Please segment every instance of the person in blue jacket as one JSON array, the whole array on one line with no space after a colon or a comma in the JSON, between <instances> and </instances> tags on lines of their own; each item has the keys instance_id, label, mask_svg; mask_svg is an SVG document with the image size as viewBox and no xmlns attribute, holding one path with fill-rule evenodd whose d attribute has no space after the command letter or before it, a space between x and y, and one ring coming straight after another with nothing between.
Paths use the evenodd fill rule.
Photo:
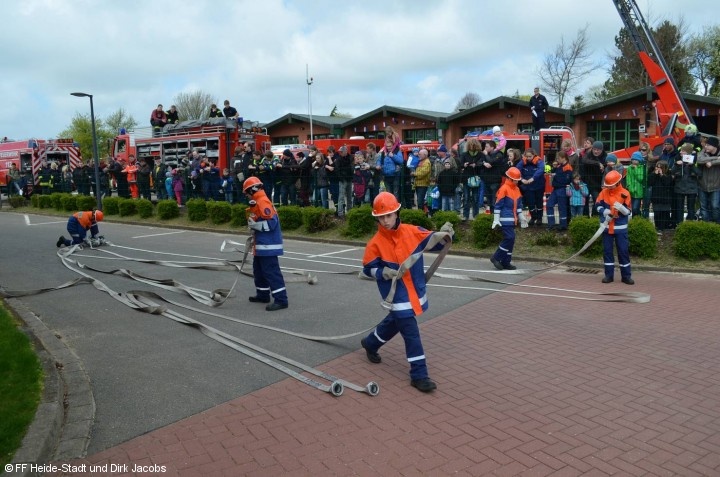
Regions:
<instances>
[{"instance_id":1,"label":"person in blue jacket","mask_svg":"<svg viewBox=\"0 0 720 477\"><path fill-rule=\"evenodd\" d=\"M518 221L523 229L528 226L528 220L522 210L522 196L518 184L521 179L521 171L515 167L510 167L505 174L508 180L501 186L496 195L496 200L494 208L494 220L491 228L501 227L503 238L496 251L490 260L497 270L515 270L516 266L511 263L515 239L515 226Z\"/></svg>"},{"instance_id":2,"label":"person in blue jacket","mask_svg":"<svg viewBox=\"0 0 720 477\"><path fill-rule=\"evenodd\" d=\"M573 171L572 167L568 162L568 157L566 152L561 150L557 152L556 161L551 172L553 192L549 196L546 204L547 210L547 230L554 230L563 231L567 230L568 218L569 200L567 196L566 187L571 184ZM554 208L556 204L558 206L559 218L559 226L555 226L555 219Z\"/></svg>"}]
</instances>

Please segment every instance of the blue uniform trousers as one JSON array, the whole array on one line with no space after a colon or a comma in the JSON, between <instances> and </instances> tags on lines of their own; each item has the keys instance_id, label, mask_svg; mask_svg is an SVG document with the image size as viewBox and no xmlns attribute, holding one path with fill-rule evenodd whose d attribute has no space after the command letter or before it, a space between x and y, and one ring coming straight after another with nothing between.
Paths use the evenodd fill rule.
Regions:
<instances>
[{"instance_id":1,"label":"blue uniform trousers","mask_svg":"<svg viewBox=\"0 0 720 477\"><path fill-rule=\"evenodd\" d=\"M389 313L382 322L378 324L374 331L369 334L365 339L365 344L370 351L375 352L399 332L405 343L406 356L410 365L410 376L412 380L427 378L428 374L425 356L420 336L419 328L415 316L399 318L394 316L393 313Z\"/></svg>"},{"instance_id":2,"label":"blue uniform trousers","mask_svg":"<svg viewBox=\"0 0 720 477\"><path fill-rule=\"evenodd\" d=\"M619 267L622 278L631 278L631 271L629 251L629 242L627 230L622 230L610 235L606 230L603 234L603 250L604 272L606 277L610 278L614 278L614 247L617 247Z\"/></svg>"},{"instance_id":3,"label":"blue uniform trousers","mask_svg":"<svg viewBox=\"0 0 720 477\"><path fill-rule=\"evenodd\" d=\"M253 257L253 269L254 281L257 292L256 296L261 299L268 299L272 296L277 304L288 304L288 299L284 280L280 268L277 256L256 256Z\"/></svg>"},{"instance_id":4,"label":"blue uniform trousers","mask_svg":"<svg viewBox=\"0 0 720 477\"><path fill-rule=\"evenodd\" d=\"M555 226L555 221L554 208L557 204L559 215L559 224L560 228L566 229L568 224L568 207L569 203L566 191L563 187L562 189L555 189L548 197L546 205L547 225L550 226Z\"/></svg>"},{"instance_id":5,"label":"blue uniform trousers","mask_svg":"<svg viewBox=\"0 0 720 477\"><path fill-rule=\"evenodd\" d=\"M67 226L67 230L71 237L71 240L65 240L65 246L75 245L83 243L87 235L87 231L79 222L76 217L72 216L68 221ZM97 224L93 224L90 229L92 238L98 234L99 230Z\"/></svg>"},{"instance_id":6,"label":"blue uniform trousers","mask_svg":"<svg viewBox=\"0 0 720 477\"><path fill-rule=\"evenodd\" d=\"M503 237L496 251L492 257L504 265L510 265L512 258L512 254L516 235L514 226L506 225L508 226L502 225L501 230Z\"/></svg>"}]
</instances>

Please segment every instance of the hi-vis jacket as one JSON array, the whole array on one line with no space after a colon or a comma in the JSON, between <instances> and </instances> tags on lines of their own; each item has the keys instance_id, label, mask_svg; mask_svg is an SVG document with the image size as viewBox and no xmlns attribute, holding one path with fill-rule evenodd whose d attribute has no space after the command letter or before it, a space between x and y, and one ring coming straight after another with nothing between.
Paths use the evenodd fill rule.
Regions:
<instances>
[{"instance_id":1,"label":"hi-vis jacket","mask_svg":"<svg viewBox=\"0 0 720 477\"><path fill-rule=\"evenodd\" d=\"M77 221L85 230L89 230L93 226L97 224L93 220L93 211L80 211L72 215Z\"/></svg>"},{"instance_id":2,"label":"hi-vis jacket","mask_svg":"<svg viewBox=\"0 0 720 477\"><path fill-rule=\"evenodd\" d=\"M253 230L255 240L254 245L253 254L259 256L278 256L283 254L283 242L281 229L278 215L273 205L263 190L259 190L251 197L255 204L248 207L248 216L257 222L265 221L265 225L262 231L257 230Z\"/></svg>"},{"instance_id":3,"label":"hi-vis jacket","mask_svg":"<svg viewBox=\"0 0 720 477\"><path fill-rule=\"evenodd\" d=\"M494 207L495 211L500 211L500 220L501 226L515 226L519 214L522 213L522 196L519 187L508 179L499 189L496 195L496 201Z\"/></svg>"},{"instance_id":4,"label":"hi-vis jacket","mask_svg":"<svg viewBox=\"0 0 720 477\"><path fill-rule=\"evenodd\" d=\"M607 209L611 210L611 219L608 226L607 233L613 234L617 231L627 233L628 223L630 215L624 215L614 208L615 201L624 205L630 210L632 210L630 193L623 186L619 185L613 189L604 188L598 196L597 203L597 210L601 221L605 220L604 211Z\"/></svg>"},{"instance_id":5,"label":"hi-vis jacket","mask_svg":"<svg viewBox=\"0 0 720 477\"><path fill-rule=\"evenodd\" d=\"M387 280L382 277L382 267L388 267L397 270L402 262L414 254L421 254L420 258L413 265L397 282L391 313L395 316L400 318L418 316L428 308L422 253L433 233L421 227L407 224L400 224L397 229L388 230L379 225L378 231L367 245L363 259L363 273L367 276L375 278L381 295L384 301L391 287L391 280ZM442 241L430 250L439 252L444 246Z\"/></svg>"}]
</instances>

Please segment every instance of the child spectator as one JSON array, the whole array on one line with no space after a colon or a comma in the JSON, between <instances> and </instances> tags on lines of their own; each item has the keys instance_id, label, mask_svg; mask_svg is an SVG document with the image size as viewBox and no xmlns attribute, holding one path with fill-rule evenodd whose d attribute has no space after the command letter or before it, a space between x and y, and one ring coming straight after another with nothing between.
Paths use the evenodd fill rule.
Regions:
<instances>
[{"instance_id":1,"label":"child spectator","mask_svg":"<svg viewBox=\"0 0 720 477\"><path fill-rule=\"evenodd\" d=\"M563 231L567 230L568 218L568 199L566 191L566 187L572 182L572 168L568 163L568 155L562 150L557 152L555 166L552 170L552 183L553 191L547 201L547 229L550 230L556 229L554 210L555 205L558 205L559 219L559 224L558 231Z\"/></svg>"},{"instance_id":2,"label":"child spectator","mask_svg":"<svg viewBox=\"0 0 720 477\"><path fill-rule=\"evenodd\" d=\"M439 188L437 186L435 179L431 178L429 186L427 189L425 200L425 212L430 216L440 209L441 204Z\"/></svg>"},{"instance_id":3,"label":"child spectator","mask_svg":"<svg viewBox=\"0 0 720 477\"><path fill-rule=\"evenodd\" d=\"M368 165L364 160L364 152L360 150L355 153L354 159L352 183L353 195L353 206L358 207L364 203L366 194L368 191L368 184L372 176Z\"/></svg>"},{"instance_id":4,"label":"child spectator","mask_svg":"<svg viewBox=\"0 0 720 477\"><path fill-rule=\"evenodd\" d=\"M178 168L172 171L173 176L173 180L172 185L175 198L179 207L182 207L182 198L184 190L184 182L182 176L178 171Z\"/></svg>"},{"instance_id":5,"label":"child spectator","mask_svg":"<svg viewBox=\"0 0 720 477\"><path fill-rule=\"evenodd\" d=\"M620 173L622 178L621 183L625 187L625 175L624 166L621 164L619 162L616 155L612 153L608 153L606 157L606 163L603 175L603 179L610 171L614 170Z\"/></svg>"},{"instance_id":6,"label":"child spectator","mask_svg":"<svg viewBox=\"0 0 720 477\"><path fill-rule=\"evenodd\" d=\"M456 210L457 208L454 203L455 193L460 181L459 177L452 168L452 159L447 159L444 163L444 168L438 175L436 183L440 195L441 207L442 211L447 211Z\"/></svg>"},{"instance_id":7,"label":"child spectator","mask_svg":"<svg viewBox=\"0 0 720 477\"><path fill-rule=\"evenodd\" d=\"M586 184L582 181L579 173L574 173L572 183L566 187L567 192L570 202L570 217L583 216L583 209L586 203L589 192Z\"/></svg>"},{"instance_id":8,"label":"child spectator","mask_svg":"<svg viewBox=\"0 0 720 477\"><path fill-rule=\"evenodd\" d=\"M165 173L165 177L164 186L167 193L167 198L171 198L174 197L173 184L172 185L173 180L173 176L171 171L169 170Z\"/></svg>"},{"instance_id":9,"label":"child spectator","mask_svg":"<svg viewBox=\"0 0 720 477\"><path fill-rule=\"evenodd\" d=\"M493 229L500 225L503 238L496 251L490 260L497 270L515 270L516 266L511 263L515 239L515 226L518 219L522 228L528 228L528 220L522 210L522 196L518 184L521 178L521 173L516 167L510 167L505 174L508 179L497 192L494 210L494 220L492 224Z\"/></svg>"},{"instance_id":10,"label":"child spectator","mask_svg":"<svg viewBox=\"0 0 720 477\"><path fill-rule=\"evenodd\" d=\"M635 151L631 156L631 164L627 167L626 182L627 188L632 198L632 213L634 217L640 217L642 209L642 202L645 196L645 191L647 184L647 173L645 165L645 159L641 152Z\"/></svg>"},{"instance_id":11,"label":"child spectator","mask_svg":"<svg viewBox=\"0 0 720 477\"><path fill-rule=\"evenodd\" d=\"M618 171L610 171L602 182L602 189L597 198L596 203L598 214L602 223L607 224L603 231L603 252L604 276L601 283L610 283L614 281L614 271L615 267L614 248L617 248L618 259L622 282L631 286L635 283L631 276L631 268L629 250L628 227L628 219L630 214L631 198L630 194L620 183L622 176Z\"/></svg>"},{"instance_id":12,"label":"child spectator","mask_svg":"<svg viewBox=\"0 0 720 477\"><path fill-rule=\"evenodd\" d=\"M233 203L234 195L234 183L233 178L230 174L230 170L228 168L224 168L222 177L221 178L221 189L224 194L225 201L231 204Z\"/></svg>"}]
</instances>

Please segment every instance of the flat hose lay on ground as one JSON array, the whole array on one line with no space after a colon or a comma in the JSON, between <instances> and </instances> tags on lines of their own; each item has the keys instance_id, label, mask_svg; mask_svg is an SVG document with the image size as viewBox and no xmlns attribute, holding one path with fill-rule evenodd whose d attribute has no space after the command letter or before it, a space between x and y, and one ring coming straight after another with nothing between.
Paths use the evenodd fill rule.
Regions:
<instances>
[{"instance_id":1,"label":"flat hose lay on ground","mask_svg":"<svg viewBox=\"0 0 720 477\"><path fill-rule=\"evenodd\" d=\"M24 291L0 289L0 297L15 298L59 290L80 284L90 284L127 306L136 310L155 315L160 315L196 329L208 337L245 355L270 366L299 381L335 396L341 395L346 388L373 396L378 394L379 386L374 382L361 386L260 347L169 309L166 305L173 305L194 312L313 341L331 341L349 338L367 333L375 327L352 333L335 336L315 336L242 320L210 311L225 303L236 287L240 275L252 277L252 273L243 270L252 246L252 236L243 244L224 239L220 252L239 252L243 254L241 261L223 260L203 262L188 262L133 258L110 251L107 247L161 254L174 254L121 246L108 243L100 247L88 247L94 252L102 252L105 256L93 254L88 256L96 259L119 260L170 267L220 271L236 271L238 275L230 289L205 290L189 286L175 280L151 278L124 268L104 270L81 263L76 259L82 256L83 246L76 245L59 250L58 255L66 267L82 276L57 286ZM651 295L632 292L615 292L603 293L510 283L477 276L437 272L451 245L451 236L444 232L436 232L431 237L424 250L407 258L399 267L399 274L393 281L390 293L382 304L385 310L391 305L397 279L407 270L412 267L425 251L444 241L445 245L425 272L427 282L433 276L449 280L474 281L517 287L568 292L586 296L577 296L485 288L474 289L525 295L593 301L648 303ZM187 296L210 309L192 307L148 291L129 291L124 294L111 289L101 281L83 272L84 270L119 276ZM317 278L312 272L335 274L357 274L357 270L343 271L315 271L283 267L283 274L299 275L285 281L317 284ZM568 259L546 268L505 271L479 271L479 273L493 273L518 274L544 272L560 266L582 253L601 235L605 228L604 223L583 247ZM325 384L302 374L308 373L330 383ZM318 261L349 268L358 268L353 265ZM361 272L360 278L372 279Z\"/></svg>"}]
</instances>

